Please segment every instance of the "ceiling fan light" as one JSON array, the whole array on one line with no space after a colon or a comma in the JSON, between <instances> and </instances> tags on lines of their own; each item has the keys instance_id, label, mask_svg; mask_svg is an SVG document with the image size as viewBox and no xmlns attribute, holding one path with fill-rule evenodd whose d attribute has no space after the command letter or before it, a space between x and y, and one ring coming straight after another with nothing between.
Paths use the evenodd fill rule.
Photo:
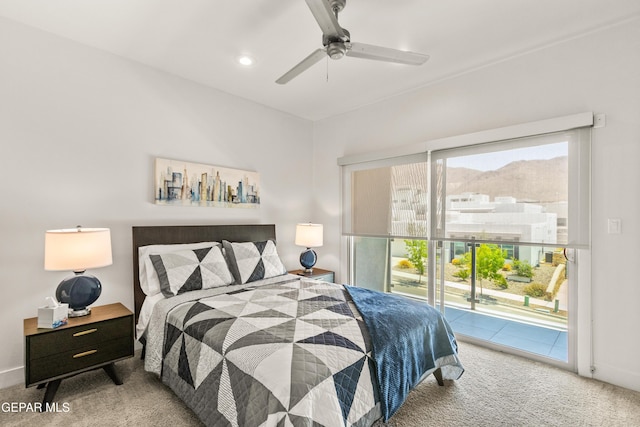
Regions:
<instances>
[{"instance_id":1,"label":"ceiling fan light","mask_svg":"<svg viewBox=\"0 0 640 427\"><path fill-rule=\"evenodd\" d=\"M342 58L346 52L346 48L343 42L334 42L330 43L327 47L327 52L328 56L332 59L337 60Z\"/></svg>"}]
</instances>

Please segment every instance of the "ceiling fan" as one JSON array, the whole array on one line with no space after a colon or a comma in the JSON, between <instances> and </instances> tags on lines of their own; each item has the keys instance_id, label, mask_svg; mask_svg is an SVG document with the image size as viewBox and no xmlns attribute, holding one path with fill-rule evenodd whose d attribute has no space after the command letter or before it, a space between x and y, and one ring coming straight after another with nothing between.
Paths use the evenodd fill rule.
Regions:
<instances>
[{"instance_id":1,"label":"ceiling fan","mask_svg":"<svg viewBox=\"0 0 640 427\"><path fill-rule=\"evenodd\" d=\"M323 34L322 41L324 47L316 50L279 78L276 83L285 84L321 60L326 55L333 59L341 59L344 55L353 57L412 65L421 65L429 59L429 55L360 43L352 43L350 39L350 33L338 24L338 13L342 11L346 4L346 0L305 0L321 29Z\"/></svg>"}]
</instances>

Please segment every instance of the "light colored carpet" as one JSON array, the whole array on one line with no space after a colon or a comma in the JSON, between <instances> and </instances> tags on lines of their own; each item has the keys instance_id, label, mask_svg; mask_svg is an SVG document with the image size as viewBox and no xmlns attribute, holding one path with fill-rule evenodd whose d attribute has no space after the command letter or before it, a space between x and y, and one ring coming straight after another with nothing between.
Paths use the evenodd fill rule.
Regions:
<instances>
[{"instance_id":1,"label":"light colored carpet","mask_svg":"<svg viewBox=\"0 0 640 427\"><path fill-rule=\"evenodd\" d=\"M574 374L536 362L490 350L463 342L460 346L460 355L467 372L456 382L446 382L445 387L439 387L431 376L411 393L407 401L387 425L395 427L423 426L640 426L640 393L579 377ZM55 399L62 411L65 402L70 410L66 413L17 413L3 412L7 402L40 402L45 391L19 386L0 390L0 402L3 406L0 416L0 426L197 426L201 424L189 409L183 404L154 376L145 372L139 357L117 363L117 369L125 384L116 387L101 369L63 380Z\"/></svg>"}]
</instances>

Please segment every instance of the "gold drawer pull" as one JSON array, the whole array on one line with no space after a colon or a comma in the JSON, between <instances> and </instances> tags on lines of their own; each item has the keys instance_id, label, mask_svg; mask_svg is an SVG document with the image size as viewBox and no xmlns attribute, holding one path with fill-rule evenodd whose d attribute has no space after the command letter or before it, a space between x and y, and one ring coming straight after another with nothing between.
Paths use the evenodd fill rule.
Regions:
<instances>
[{"instance_id":1,"label":"gold drawer pull","mask_svg":"<svg viewBox=\"0 0 640 427\"><path fill-rule=\"evenodd\" d=\"M94 329L85 330L85 331L78 332L72 335L75 337L81 336L93 333L97 331L98 330L94 328Z\"/></svg>"},{"instance_id":2,"label":"gold drawer pull","mask_svg":"<svg viewBox=\"0 0 640 427\"><path fill-rule=\"evenodd\" d=\"M85 352L84 352L73 355L73 358L78 358L86 356L93 354L97 352L97 350L90 350Z\"/></svg>"}]
</instances>

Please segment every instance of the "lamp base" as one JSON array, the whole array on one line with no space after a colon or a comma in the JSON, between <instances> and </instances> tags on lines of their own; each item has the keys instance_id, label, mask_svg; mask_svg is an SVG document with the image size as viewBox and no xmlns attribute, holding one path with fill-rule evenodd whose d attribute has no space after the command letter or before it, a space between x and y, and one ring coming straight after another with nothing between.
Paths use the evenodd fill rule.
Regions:
<instances>
[{"instance_id":1,"label":"lamp base","mask_svg":"<svg viewBox=\"0 0 640 427\"><path fill-rule=\"evenodd\" d=\"M91 310L89 307L85 307L87 308L77 310L69 309L68 312L68 317L70 318L86 316L91 314Z\"/></svg>"},{"instance_id":2,"label":"lamp base","mask_svg":"<svg viewBox=\"0 0 640 427\"><path fill-rule=\"evenodd\" d=\"M304 252L301 253L300 258L300 264L305 268L304 271L306 273L312 273L312 267L316 264L317 260L317 254L311 248L307 248Z\"/></svg>"},{"instance_id":3,"label":"lamp base","mask_svg":"<svg viewBox=\"0 0 640 427\"><path fill-rule=\"evenodd\" d=\"M95 302L101 294L101 283L96 277L84 274L78 274L65 279L59 284L56 290L56 297L59 302L69 304L69 317L79 317L89 315L91 310L87 306Z\"/></svg>"}]
</instances>

